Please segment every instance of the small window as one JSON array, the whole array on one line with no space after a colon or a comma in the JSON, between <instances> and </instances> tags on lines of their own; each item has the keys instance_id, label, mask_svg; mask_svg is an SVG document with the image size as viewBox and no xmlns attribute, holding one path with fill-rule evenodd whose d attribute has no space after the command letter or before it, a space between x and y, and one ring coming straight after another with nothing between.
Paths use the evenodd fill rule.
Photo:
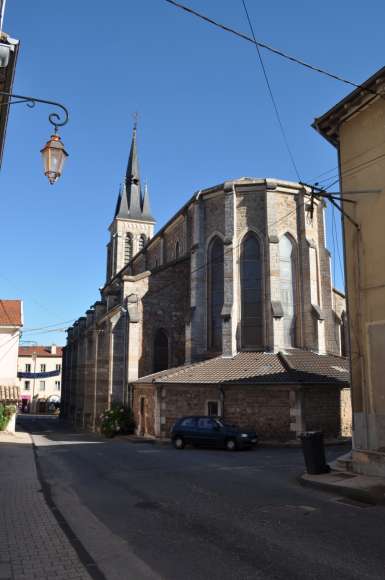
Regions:
<instances>
[{"instance_id":1,"label":"small window","mask_svg":"<svg viewBox=\"0 0 385 580\"><path fill-rule=\"evenodd\" d=\"M180 255L181 254L180 247L180 243L178 240L175 245L175 258L177 259Z\"/></svg>"},{"instance_id":2,"label":"small window","mask_svg":"<svg viewBox=\"0 0 385 580\"><path fill-rule=\"evenodd\" d=\"M125 242L124 255L125 263L128 263L131 259L133 255L133 244L132 235L129 233L126 234Z\"/></svg>"},{"instance_id":3,"label":"small window","mask_svg":"<svg viewBox=\"0 0 385 580\"><path fill-rule=\"evenodd\" d=\"M60 364L56 364L56 371L61 371L61 365Z\"/></svg>"},{"instance_id":4,"label":"small window","mask_svg":"<svg viewBox=\"0 0 385 580\"><path fill-rule=\"evenodd\" d=\"M207 404L207 414L210 416L219 416L219 405L218 401L208 401Z\"/></svg>"},{"instance_id":5,"label":"small window","mask_svg":"<svg viewBox=\"0 0 385 580\"><path fill-rule=\"evenodd\" d=\"M46 364L41 364L40 367L40 372L46 372Z\"/></svg>"},{"instance_id":6,"label":"small window","mask_svg":"<svg viewBox=\"0 0 385 580\"><path fill-rule=\"evenodd\" d=\"M195 418L190 417L183 420L180 425L183 427L188 427L193 428L191 427L196 427L196 422Z\"/></svg>"},{"instance_id":7,"label":"small window","mask_svg":"<svg viewBox=\"0 0 385 580\"><path fill-rule=\"evenodd\" d=\"M40 391L45 391L45 381L40 381L39 388Z\"/></svg>"},{"instance_id":8,"label":"small window","mask_svg":"<svg viewBox=\"0 0 385 580\"><path fill-rule=\"evenodd\" d=\"M25 364L25 372L31 372L31 364Z\"/></svg>"},{"instance_id":9,"label":"small window","mask_svg":"<svg viewBox=\"0 0 385 580\"><path fill-rule=\"evenodd\" d=\"M147 239L145 235L143 233L139 238L139 251L143 249L146 243Z\"/></svg>"},{"instance_id":10,"label":"small window","mask_svg":"<svg viewBox=\"0 0 385 580\"><path fill-rule=\"evenodd\" d=\"M29 389L30 391L30 381L25 381L24 384L24 390L28 391Z\"/></svg>"},{"instance_id":11,"label":"small window","mask_svg":"<svg viewBox=\"0 0 385 580\"><path fill-rule=\"evenodd\" d=\"M55 381L55 386L56 390L60 390L60 381Z\"/></svg>"}]
</instances>

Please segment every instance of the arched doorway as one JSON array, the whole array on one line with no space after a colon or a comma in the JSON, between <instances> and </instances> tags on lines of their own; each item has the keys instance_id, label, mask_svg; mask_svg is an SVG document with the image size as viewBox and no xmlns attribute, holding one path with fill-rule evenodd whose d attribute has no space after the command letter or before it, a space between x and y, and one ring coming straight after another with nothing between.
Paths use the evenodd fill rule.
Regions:
<instances>
[{"instance_id":1,"label":"arched doorway","mask_svg":"<svg viewBox=\"0 0 385 580\"><path fill-rule=\"evenodd\" d=\"M153 366L154 372L158 372L167 369L169 366L169 340L166 331L162 329L158 329L155 335L154 340L154 362Z\"/></svg>"}]
</instances>

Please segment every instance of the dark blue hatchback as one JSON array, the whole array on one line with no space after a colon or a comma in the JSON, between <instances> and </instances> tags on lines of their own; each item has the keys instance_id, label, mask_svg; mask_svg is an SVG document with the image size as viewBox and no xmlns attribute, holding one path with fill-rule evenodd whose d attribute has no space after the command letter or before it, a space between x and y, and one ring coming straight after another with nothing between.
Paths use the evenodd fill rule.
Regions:
<instances>
[{"instance_id":1,"label":"dark blue hatchback","mask_svg":"<svg viewBox=\"0 0 385 580\"><path fill-rule=\"evenodd\" d=\"M174 446L178 449L182 449L189 444L197 446L224 448L231 451L239 449L250 448L257 444L257 435L255 431L243 430L234 425L227 424L221 419L208 416L187 416L179 419L172 428L171 436Z\"/></svg>"}]
</instances>

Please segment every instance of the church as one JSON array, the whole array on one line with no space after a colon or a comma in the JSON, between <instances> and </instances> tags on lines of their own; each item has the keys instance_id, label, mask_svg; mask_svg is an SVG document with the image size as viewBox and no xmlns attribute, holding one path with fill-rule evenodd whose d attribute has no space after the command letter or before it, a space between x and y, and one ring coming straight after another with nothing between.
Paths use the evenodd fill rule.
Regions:
<instances>
[{"instance_id":1,"label":"church","mask_svg":"<svg viewBox=\"0 0 385 580\"><path fill-rule=\"evenodd\" d=\"M299 183L273 178L243 177L198 190L155 235L148 188L141 189L136 132L134 128L125 180L119 192L107 247L106 281L100 292L100 298L69 329L63 357L62 415L83 428L97 431L100 414L114 402L132 406L139 435L166 438L176 419L184 415L214 415L241 426L254 427L262 440L295 440L303 430L321 429L331 438L350 434L351 424L350 397L344 296L332 287L330 256L325 244L324 201L310 197L310 189Z\"/></svg>"}]
</instances>

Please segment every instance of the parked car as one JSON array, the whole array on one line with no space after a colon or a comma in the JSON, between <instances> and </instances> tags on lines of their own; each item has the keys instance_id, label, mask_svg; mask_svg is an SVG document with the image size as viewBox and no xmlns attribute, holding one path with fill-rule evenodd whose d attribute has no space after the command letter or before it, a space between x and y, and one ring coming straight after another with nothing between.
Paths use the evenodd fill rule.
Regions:
<instances>
[{"instance_id":1,"label":"parked car","mask_svg":"<svg viewBox=\"0 0 385 580\"><path fill-rule=\"evenodd\" d=\"M211 447L224 448L230 451L246 448L250 448L257 444L257 435L255 431L243 430L234 425L227 424L221 419L208 416L186 416L179 419L174 425L171 432L171 438L176 449L183 449L186 444Z\"/></svg>"}]
</instances>

